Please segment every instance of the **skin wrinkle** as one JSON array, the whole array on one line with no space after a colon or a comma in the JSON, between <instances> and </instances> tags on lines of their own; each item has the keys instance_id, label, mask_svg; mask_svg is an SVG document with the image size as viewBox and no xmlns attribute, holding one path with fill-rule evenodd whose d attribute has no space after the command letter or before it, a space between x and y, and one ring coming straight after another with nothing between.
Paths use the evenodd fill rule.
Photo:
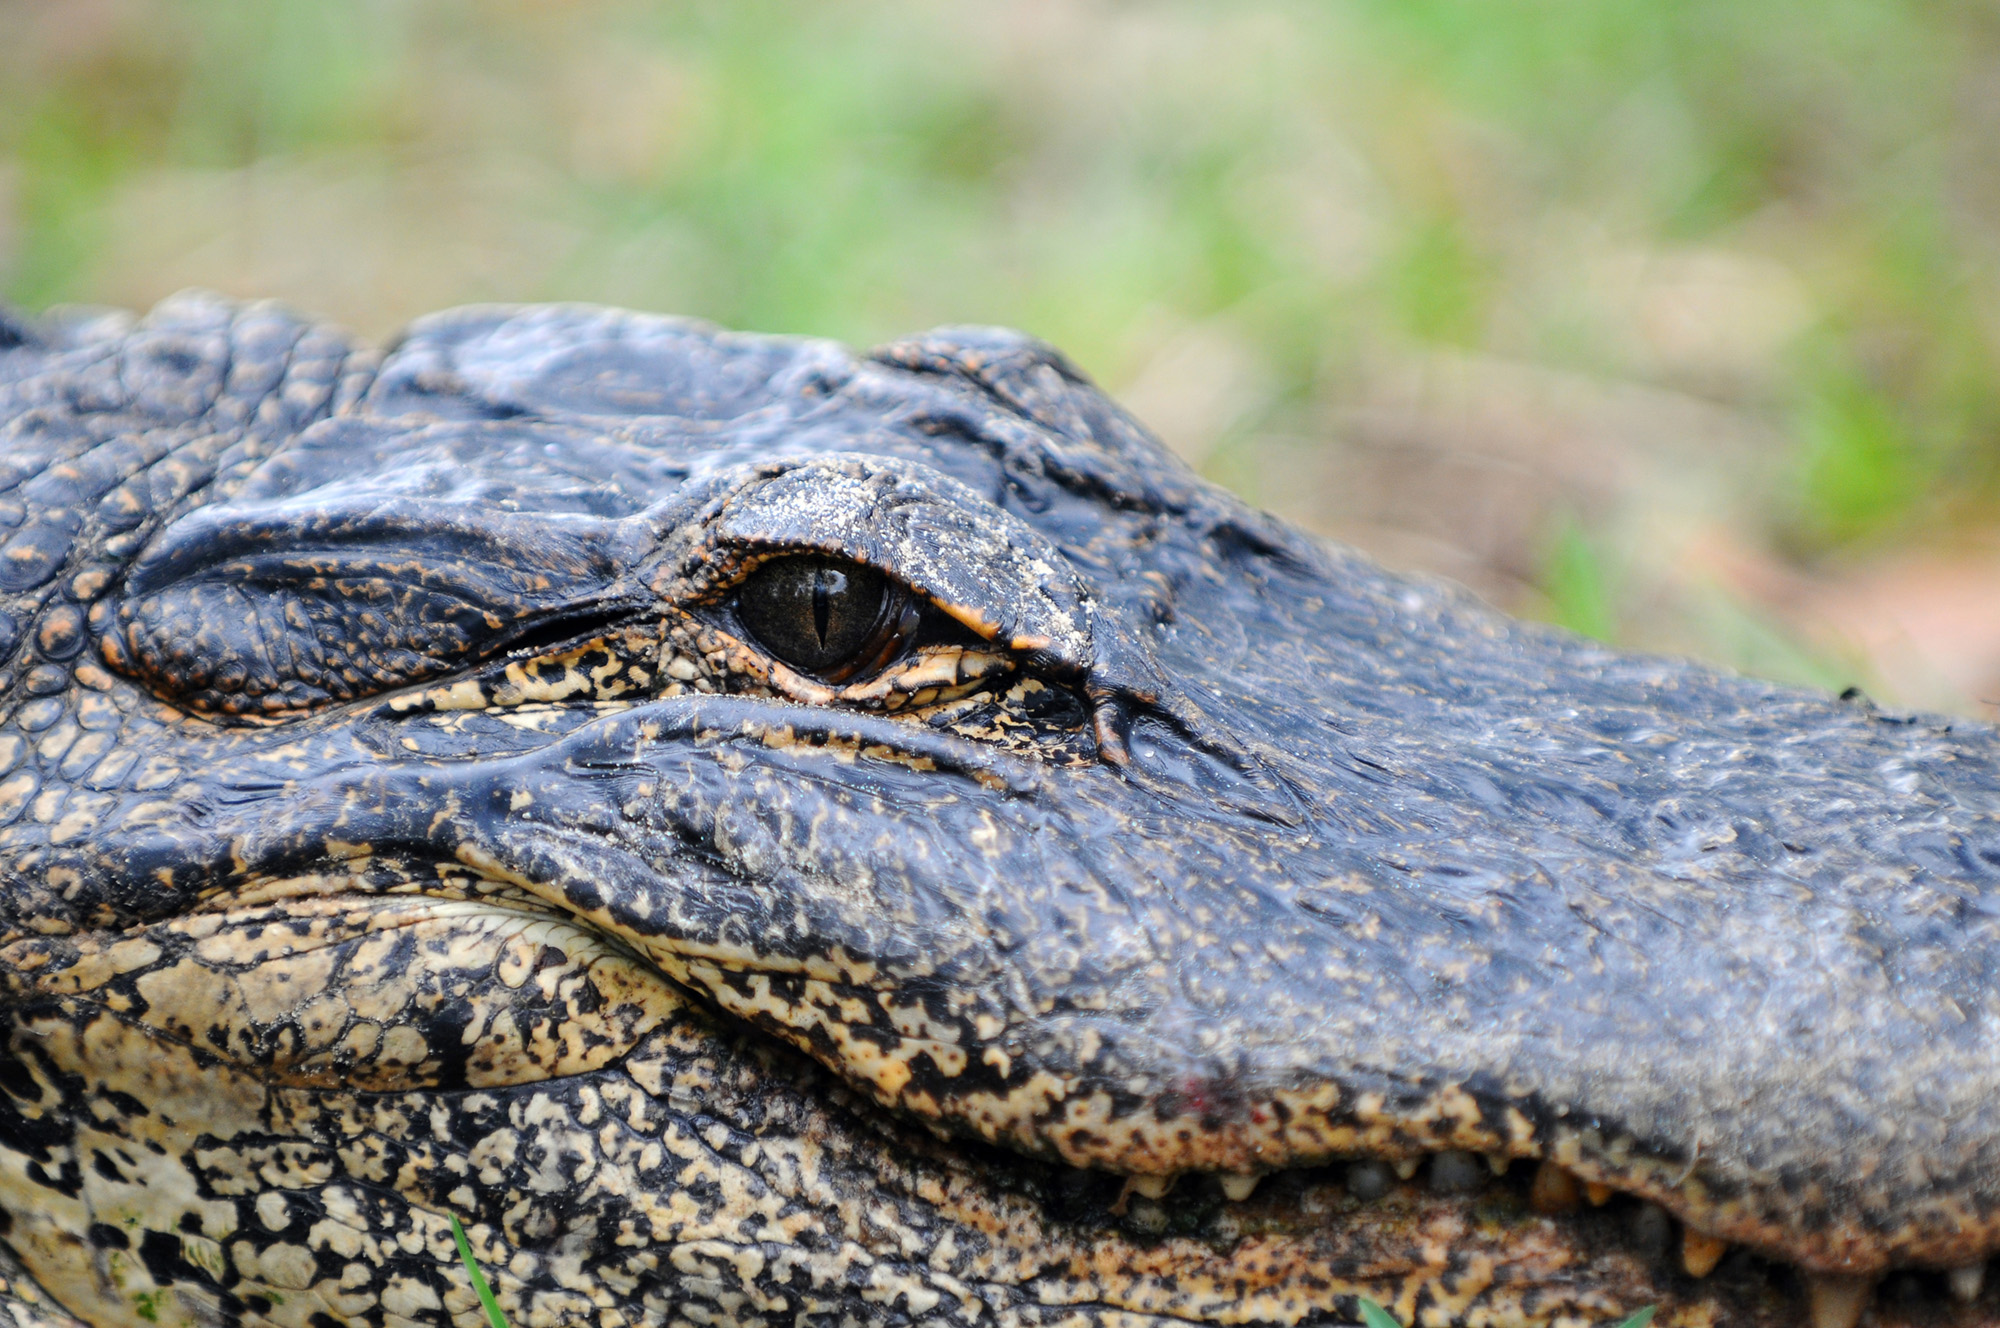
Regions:
<instances>
[{"instance_id":1,"label":"skin wrinkle","mask_svg":"<svg viewBox=\"0 0 2000 1328\"><path fill-rule=\"evenodd\" d=\"M1651 1302L1669 1325L1803 1323L1798 1275L1963 1267L2000 1240L2000 1109L1986 1031L2000 1015L2000 752L1989 729L1900 716L1573 641L1301 537L1192 478L1048 349L1011 333L951 328L855 358L831 344L720 334L692 322L577 308L464 310L423 321L380 366L266 307L257 328L290 327L273 362L246 312L186 299L121 332L0 352L0 414L16 421L8 475L65 541L53 575L0 601L20 630L3 676L30 789L0 836L0 1205L8 1216L0 1307L25 1328L69 1310L96 1324L480 1322L443 1216L461 1214L515 1324L1346 1324L1361 1293L1428 1325L1596 1324ZM901 661L832 687L775 665L730 607L758 560L805 551L863 562L909 588L927 615ZM127 437L153 450L130 541L95 496L60 497L52 467ZM1751 1252L1699 1280L1643 1247L1644 1201ZM85 650L43 661L39 633L86 562L117 572L88 601ZM1444 1159L1368 1198L1361 1167L1461 1150L1523 1161L1465 1193ZM1620 1193L1605 1209L1536 1210L1526 1182L1539 1158ZM87 662L118 706L108 751L71 767ZM1939 1281L1929 1302L1882 1301L1875 1322L1979 1324L1994 1299L1950 1310ZM118 397L29 416L96 358L118 371ZM75 680L36 711L18 680L48 664ZM422 917L385 941L382 908ZM950 650L995 652L969 677Z\"/></svg>"}]
</instances>

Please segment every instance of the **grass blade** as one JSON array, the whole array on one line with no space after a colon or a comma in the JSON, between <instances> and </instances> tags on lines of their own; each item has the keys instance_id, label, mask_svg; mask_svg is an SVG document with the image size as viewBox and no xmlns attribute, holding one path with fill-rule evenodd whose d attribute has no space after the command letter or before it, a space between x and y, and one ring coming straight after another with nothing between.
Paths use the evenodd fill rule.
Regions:
<instances>
[{"instance_id":1,"label":"grass blade","mask_svg":"<svg viewBox=\"0 0 2000 1328\"><path fill-rule=\"evenodd\" d=\"M1402 1328L1395 1319L1375 1301L1365 1296L1357 1298L1364 1325L1368 1328Z\"/></svg>"},{"instance_id":2,"label":"grass blade","mask_svg":"<svg viewBox=\"0 0 2000 1328\"><path fill-rule=\"evenodd\" d=\"M1617 1328L1646 1328L1652 1322L1658 1306L1648 1306L1637 1311L1625 1319Z\"/></svg>"},{"instance_id":3,"label":"grass blade","mask_svg":"<svg viewBox=\"0 0 2000 1328\"><path fill-rule=\"evenodd\" d=\"M486 1313L491 1328L509 1328L506 1319L476 1261L462 1226L456 1215L450 1215L450 1223L460 1257L469 1275L473 1287Z\"/></svg>"}]
</instances>

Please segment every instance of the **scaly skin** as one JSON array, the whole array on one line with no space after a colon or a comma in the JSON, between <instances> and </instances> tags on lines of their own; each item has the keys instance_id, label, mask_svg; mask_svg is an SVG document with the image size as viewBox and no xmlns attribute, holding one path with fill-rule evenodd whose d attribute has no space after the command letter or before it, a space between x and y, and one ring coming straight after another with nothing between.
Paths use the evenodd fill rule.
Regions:
<instances>
[{"instance_id":1,"label":"scaly skin","mask_svg":"<svg viewBox=\"0 0 2000 1328\"><path fill-rule=\"evenodd\" d=\"M29 1325L479 1323L446 1220L460 1214L514 1324L1339 1324L1365 1293L1425 1325L1590 1325L1654 1302L1668 1325L1845 1323L1889 1273L1873 1323L2000 1323L1972 1276L2000 1239L2000 745L1992 731L1607 651L1308 539L1190 476L1048 348L1006 332L949 329L871 353L593 309L462 310L423 321L385 358L275 309L183 297L146 318L0 323L0 873L0 1204L7 1216L0 1310ZM792 668L748 627L747 595L802 553L885 574L902 632L843 668Z\"/></svg>"}]
</instances>

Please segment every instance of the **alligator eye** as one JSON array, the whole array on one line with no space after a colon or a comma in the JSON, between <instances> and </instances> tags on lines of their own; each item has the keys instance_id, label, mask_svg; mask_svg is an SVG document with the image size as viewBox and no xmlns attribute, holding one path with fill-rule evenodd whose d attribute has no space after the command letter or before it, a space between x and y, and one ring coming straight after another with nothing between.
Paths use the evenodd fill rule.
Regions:
<instances>
[{"instance_id":1,"label":"alligator eye","mask_svg":"<svg viewBox=\"0 0 2000 1328\"><path fill-rule=\"evenodd\" d=\"M850 561L803 555L776 559L762 565L743 583L736 601L737 617L767 650L794 669L838 682L871 666L882 665L917 624L918 612L882 573Z\"/></svg>"}]
</instances>

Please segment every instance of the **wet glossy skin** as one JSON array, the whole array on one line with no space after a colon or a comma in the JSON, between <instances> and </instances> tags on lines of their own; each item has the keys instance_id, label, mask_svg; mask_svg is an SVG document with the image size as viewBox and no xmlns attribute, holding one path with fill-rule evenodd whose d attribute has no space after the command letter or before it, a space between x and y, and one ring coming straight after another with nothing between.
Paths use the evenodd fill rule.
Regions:
<instances>
[{"instance_id":1,"label":"wet glossy skin","mask_svg":"<svg viewBox=\"0 0 2000 1328\"><path fill-rule=\"evenodd\" d=\"M1589 1323L1655 1301L1667 1323L1799 1323L1806 1272L1823 1298L1892 1270L1974 1268L2000 1240L2000 748L1992 732L1625 655L1503 618L1447 586L1395 576L1250 511L1185 472L1047 348L995 331L937 332L872 354L595 310L460 311L424 322L384 361L275 311L184 300L138 326L18 327L0 358L0 599L12 628L0 745L0 970L11 1049L0 1082L0 1195L13 1251L45 1293L90 1322L475 1323L444 1215L463 1215L516 1323L1347 1322L1362 1291L1428 1323ZM814 642L867 640L850 670L758 638L757 585L803 555L882 574L889 606L843 637L820 588ZM1679 1271L1677 1227L1639 1201L1757 1256L1698 1280ZM1601 1209L1528 1191L1539 1161L1623 1195ZM1879 1322L1986 1322L1920 1286ZM1517 1160L1504 1182L1453 1180L1465 1152ZM1404 1184L1356 1168L1449 1153Z\"/></svg>"}]
</instances>

